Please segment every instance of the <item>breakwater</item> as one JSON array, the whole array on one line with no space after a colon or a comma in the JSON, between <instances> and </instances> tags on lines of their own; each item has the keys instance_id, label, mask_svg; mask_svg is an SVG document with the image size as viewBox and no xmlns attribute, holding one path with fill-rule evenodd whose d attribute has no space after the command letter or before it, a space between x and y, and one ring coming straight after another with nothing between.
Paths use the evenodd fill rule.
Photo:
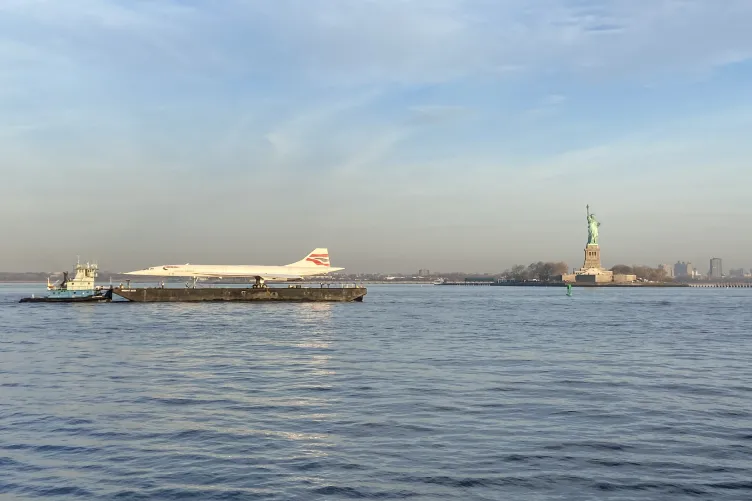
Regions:
<instances>
[{"instance_id":1,"label":"breakwater","mask_svg":"<svg viewBox=\"0 0 752 501\"><path fill-rule=\"evenodd\" d=\"M568 284L564 282L543 282L523 281L517 282L513 281L491 282L470 282L446 282L440 285L465 286L495 286L518 287L564 287ZM596 287L621 288L639 288L650 287L665 288L690 287L690 285L685 283L660 283L639 282L635 283L570 283L574 287L585 287L589 288Z\"/></svg>"},{"instance_id":2,"label":"breakwater","mask_svg":"<svg viewBox=\"0 0 752 501\"><path fill-rule=\"evenodd\" d=\"M668 282L664 283L648 282L638 282L634 283L570 283L574 287L586 287L590 288L595 287L620 288L729 288L752 288L752 283L744 282L739 283L729 282L705 283L678 283ZM465 281L461 282L446 282L439 285L452 286L496 286L519 287L564 287L568 284L564 282L538 282L526 281L484 282Z\"/></svg>"},{"instance_id":3,"label":"breakwater","mask_svg":"<svg viewBox=\"0 0 752 501\"><path fill-rule=\"evenodd\" d=\"M689 287L698 288L752 288L752 283L724 283L696 283L688 284Z\"/></svg>"}]
</instances>

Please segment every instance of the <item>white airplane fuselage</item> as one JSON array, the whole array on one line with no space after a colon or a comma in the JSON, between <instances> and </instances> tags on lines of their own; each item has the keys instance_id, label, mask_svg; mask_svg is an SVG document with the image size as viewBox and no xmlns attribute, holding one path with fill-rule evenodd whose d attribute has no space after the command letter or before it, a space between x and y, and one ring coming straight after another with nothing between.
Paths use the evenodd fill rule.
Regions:
<instances>
[{"instance_id":1,"label":"white airplane fuselage","mask_svg":"<svg viewBox=\"0 0 752 501\"><path fill-rule=\"evenodd\" d=\"M135 275L147 275L165 277L215 277L219 278L228 277L272 277L277 276L281 278L290 277L300 277L318 275L345 269L343 268L328 268L324 270L317 268L308 268L280 266L222 265L164 265L127 273Z\"/></svg>"},{"instance_id":2,"label":"white airplane fuselage","mask_svg":"<svg viewBox=\"0 0 752 501\"><path fill-rule=\"evenodd\" d=\"M299 280L307 276L321 275L345 269L331 267L329 262L328 249L316 249L300 261L288 265L278 266L254 265L196 265L192 264L176 265L163 265L126 273L130 275L166 277L217 278L252 278L268 280Z\"/></svg>"}]
</instances>

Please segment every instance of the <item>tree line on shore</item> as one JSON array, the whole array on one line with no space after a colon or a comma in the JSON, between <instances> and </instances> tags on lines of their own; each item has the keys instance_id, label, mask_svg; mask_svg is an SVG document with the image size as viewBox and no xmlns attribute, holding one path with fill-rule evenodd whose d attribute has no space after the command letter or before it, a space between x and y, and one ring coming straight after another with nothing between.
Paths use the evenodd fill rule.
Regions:
<instances>
[{"instance_id":1,"label":"tree line on shore","mask_svg":"<svg viewBox=\"0 0 752 501\"><path fill-rule=\"evenodd\" d=\"M521 265L515 265L510 269L506 270L501 274L501 278L509 280L520 281L525 281L536 280L546 282L556 280L558 276L568 273L568 265L563 262L546 262L538 261L527 266Z\"/></svg>"},{"instance_id":2,"label":"tree line on shore","mask_svg":"<svg viewBox=\"0 0 752 501\"><path fill-rule=\"evenodd\" d=\"M668 276L666 270L660 267L653 268L645 265L635 265L631 266L620 264L611 268L611 271L615 274L631 274L636 275L638 279L647 280L653 282L663 282L672 281L672 278Z\"/></svg>"}]
</instances>

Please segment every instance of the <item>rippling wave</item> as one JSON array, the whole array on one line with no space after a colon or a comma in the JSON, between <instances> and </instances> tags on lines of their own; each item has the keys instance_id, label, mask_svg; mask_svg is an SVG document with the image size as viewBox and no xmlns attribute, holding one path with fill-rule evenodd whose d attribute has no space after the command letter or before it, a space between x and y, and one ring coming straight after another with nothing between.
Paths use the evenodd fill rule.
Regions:
<instances>
[{"instance_id":1,"label":"rippling wave","mask_svg":"<svg viewBox=\"0 0 752 501\"><path fill-rule=\"evenodd\" d=\"M320 499L620 499L752 499L752 375L751 354L752 290L578 290L568 298L560 288L479 288L372 286L363 304L228 304L22 305L15 302L32 289L0 284L0 499Z\"/></svg>"}]
</instances>

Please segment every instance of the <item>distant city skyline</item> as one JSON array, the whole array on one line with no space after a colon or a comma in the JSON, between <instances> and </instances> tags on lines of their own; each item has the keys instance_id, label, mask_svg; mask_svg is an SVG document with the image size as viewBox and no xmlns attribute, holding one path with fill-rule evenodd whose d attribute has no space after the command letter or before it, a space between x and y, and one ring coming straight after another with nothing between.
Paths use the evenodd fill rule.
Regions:
<instances>
[{"instance_id":1,"label":"distant city skyline","mask_svg":"<svg viewBox=\"0 0 752 501\"><path fill-rule=\"evenodd\" d=\"M744 0L631 1L623 0L435 0L381 0L377 2L262 0L127 2L121 0L7 1L0 5L0 228L0 271L68 270L78 254L116 272L165 263L285 264L313 247L329 247L333 263L352 272L411 272L423 268L439 271L495 272L536 261L562 261L579 268L587 235L584 207L588 203L602 225L599 238L604 266L692 262L704 274L710 258L722 257L724 269L752 268L752 233L743 230L752 216L749 130L752 125L752 2Z\"/></svg>"}]
</instances>

